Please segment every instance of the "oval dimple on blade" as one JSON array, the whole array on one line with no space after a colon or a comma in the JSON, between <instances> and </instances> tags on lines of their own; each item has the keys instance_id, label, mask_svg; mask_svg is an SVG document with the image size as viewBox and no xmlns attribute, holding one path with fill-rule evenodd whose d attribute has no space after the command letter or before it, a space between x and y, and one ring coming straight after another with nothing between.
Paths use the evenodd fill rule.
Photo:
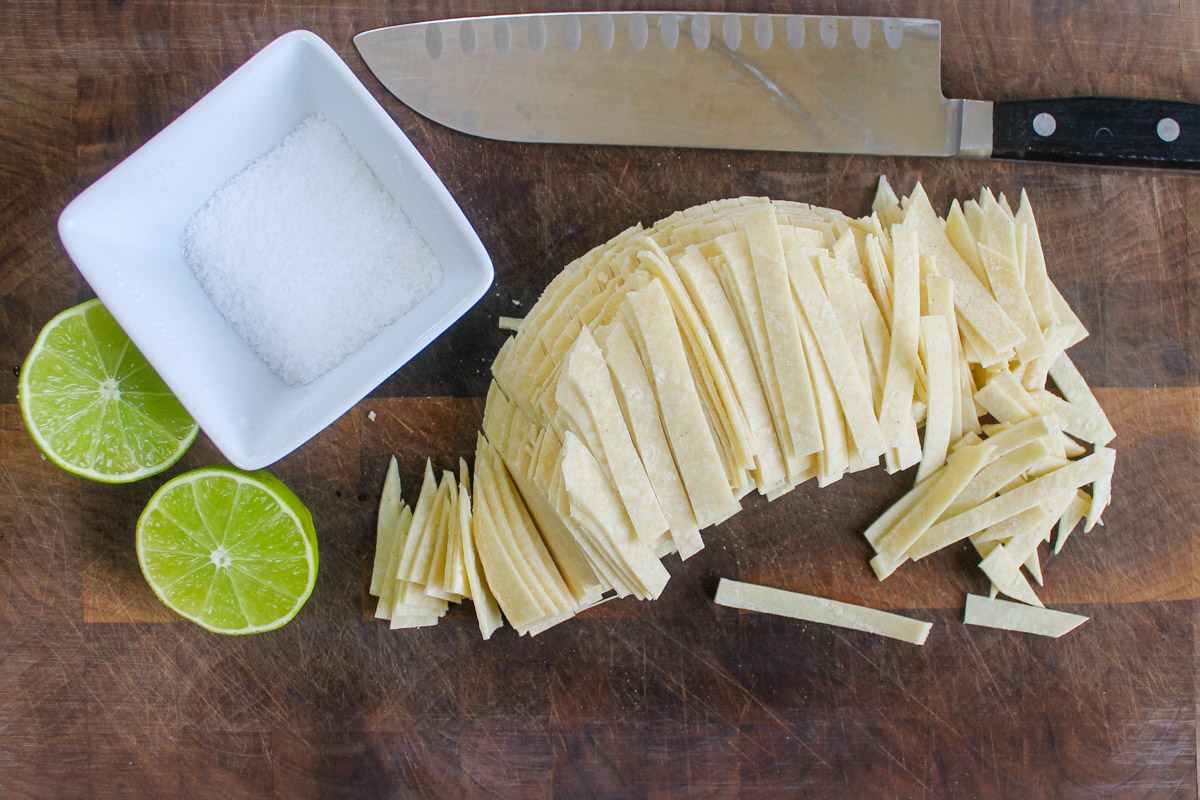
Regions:
<instances>
[{"instance_id":1,"label":"oval dimple on blade","mask_svg":"<svg viewBox=\"0 0 1200 800\"><path fill-rule=\"evenodd\" d=\"M540 54L546 46L547 34L545 20L541 17L534 17L529 20L527 31L527 35L531 51L535 54Z\"/></svg>"},{"instance_id":2,"label":"oval dimple on blade","mask_svg":"<svg viewBox=\"0 0 1200 800\"><path fill-rule=\"evenodd\" d=\"M430 58L435 61L441 57L443 45L442 25L431 25L426 29L425 38L425 42L426 50Z\"/></svg>"},{"instance_id":3,"label":"oval dimple on blade","mask_svg":"<svg viewBox=\"0 0 1200 800\"><path fill-rule=\"evenodd\" d=\"M820 38L824 46L828 49L833 49L838 44L839 31L838 20L835 18L826 17L821 19L819 27L819 32Z\"/></svg>"},{"instance_id":4,"label":"oval dimple on blade","mask_svg":"<svg viewBox=\"0 0 1200 800\"><path fill-rule=\"evenodd\" d=\"M786 20L786 36L789 46L794 50L799 50L804 46L806 25L804 17L792 16Z\"/></svg>"},{"instance_id":5,"label":"oval dimple on blade","mask_svg":"<svg viewBox=\"0 0 1200 800\"><path fill-rule=\"evenodd\" d=\"M727 47L731 50L735 51L740 47L742 32L740 16L733 14L726 14L723 19L722 29L723 39Z\"/></svg>"},{"instance_id":6,"label":"oval dimple on blade","mask_svg":"<svg viewBox=\"0 0 1200 800\"><path fill-rule=\"evenodd\" d=\"M866 18L857 18L852 21L851 27L852 37L859 50L866 49L870 43L871 35L871 20Z\"/></svg>"},{"instance_id":7,"label":"oval dimple on blade","mask_svg":"<svg viewBox=\"0 0 1200 800\"><path fill-rule=\"evenodd\" d=\"M704 51L708 48L711 35L711 30L708 16L704 14L697 14L692 16L690 25L692 40L697 50Z\"/></svg>"},{"instance_id":8,"label":"oval dimple on blade","mask_svg":"<svg viewBox=\"0 0 1200 800\"><path fill-rule=\"evenodd\" d=\"M511 46L511 28L507 19L497 19L494 24L493 29L493 42L496 52L502 55L506 55L509 51Z\"/></svg>"},{"instance_id":9,"label":"oval dimple on blade","mask_svg":"<svg viewBox=\"0 0 1200 800\"><path fill-rule=\"evenodd\" d=\"M458 36L460 48L464 56L469 58L474 55L477 46L475 26L471 20L465 20L459 24Z\"/></svg>"},{"instance_id":10,"label":"oval dimple on blade","mask_svg":"<svg viewBox=\"0 0 1200 800\"><path fill-rule=\"evenodd\" d=\"M892 50L898 50L902 43L904 35L904 25L903 21L895 19L884 19L883 24L884 39Z\"/></svg>"},{"instance_id":11,"label":"oval dimple on blade","mask_svg":"<svg viewBox=\"0 0 1200 800\"><path fill-rule=\"evenodd\" d=\"M629 17L629 32L630 42L635 51L640 52L646 48L649 36L648 23L644 14L635 14Z\"/></svg>"},{"instance_id":12,"label":"oval dimple on blade","mask_svg":"<svg viewBox=\"0 0 1200 800\"><path fill-rule=\"evenodd\" d=\"M758 15L755 20L754 29L754 39L760 50L767 50L771 47L773 36L773 24L772 17L767 15Z\"/></svg>"},{"instance_id":13,"label":"oval dimple on blade","mask_svg":"<svg viewBox=\"0 0 1200 800\"><path fill-rule=\"evenodd\" d=\"M563 44L567 51L573 53L579 49L582 37L582 31L579 16L573 15L568 15L563 18L562 32Z\"/></svg>"},{"instance_id":14,"label":"oval dimple on blade","mask_svg":"<svg viewBox=\"0 0 1200 800\"><path fill-rule=\"evenodd\" d=\"M658 26L662 43L666 50L670 51L674 51L678 44L679 38L679 17L674 14L663 14L658 21Z\"/></svg>"},{"instance_id":15,"label":"oval dimple on blade","mask_svg":"<svg viewBox=\"0 0 1200 800\"><path fill-rule=\"evenodd\" d=\"M602 14L597 17L597 39L601 50L606 52L611 50L615 42L615 24L612 15L608 14Z\"/></svg>"}]
</instances>

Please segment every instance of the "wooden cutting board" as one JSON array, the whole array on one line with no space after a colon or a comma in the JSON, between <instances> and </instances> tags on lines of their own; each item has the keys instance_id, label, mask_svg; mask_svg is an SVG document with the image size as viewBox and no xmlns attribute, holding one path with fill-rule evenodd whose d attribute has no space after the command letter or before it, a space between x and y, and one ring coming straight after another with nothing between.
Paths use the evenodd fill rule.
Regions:
<instances>
[{"instance_id":1,"label":"wooden cutting board","mask_svg":"<svg viewBox=\"0 0 1200 800\"><path fill-rule=\"evenodd\" d=\"M1200 450L1200 180L1188 174L913 159L509 144L470 138L421 119L384 92L353 50L352 34L379 25L491 11L561 10L574 4L300 2L25 1L0 13L0 452L0 795L8 797L753 797L1196 797L1197 626ZM1045 561L1045 603L1092 616L1092 621L1057 642L960 625L964 593L986 589L966 547L925 560L877 584L859 531L912 481L874 469L818 491L811 484L772 504L748 498L743 513L706 535L708 548L685 564L667 559L673 578L660 602L614 601L530 641L507 630L482 643L469 609L456 609L436 628L398 633L368 619L366 589L376 504L388 454L398 455L410 502L426 455L443 469L472 450L501 315L521 316L561 265L629 225L718 197L755 193L865 212L881 171L904 192L920 178L940 209L986 185L1014 197L1026 186L1040 218L1052 275L1093 335L1071 352L1117 427L1118 468L1106 524ZM141 579L133 552L133 524L146 499L170 475L223 460L203 437L168 475L119 488L92 484L59 472L40 457L19 422L14 369L51 315L92 295L60 247L53 224L63 205L278 34L303 26L326 38L388 109L449 186L496 261L496 286L460 323L323 434L272 468L312 507L320 536L321 571L314 595L295 622L272 634L222 639L169 615ZM947 95L996 99L1075 94L1141 94L1200 102L1200 8L1191 2L900 2L853 10L942 19ZM714 606L709 598L720 575L887 608L908 609L936 624L925 648ZM851 6L818 0L804 6L734 2L710 8L835 13Z\"/></svg>"}]
</instances>

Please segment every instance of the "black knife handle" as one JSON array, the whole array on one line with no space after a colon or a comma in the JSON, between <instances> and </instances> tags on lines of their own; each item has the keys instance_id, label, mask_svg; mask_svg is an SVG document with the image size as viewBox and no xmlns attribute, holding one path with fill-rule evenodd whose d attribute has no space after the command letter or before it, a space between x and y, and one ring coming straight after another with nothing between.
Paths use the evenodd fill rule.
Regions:
<instances>
[{"instance_id":1,"label":"black knife handle","mask_svg":"<svg viewBox=\"0 0 1200 800\"><path fill-rule=\"evenodd\" d=\"M1093 164L1170 167L1200 169L1200 104L1142 99L1084 97L1040 100L995 102L993 108L993 157Z\"/></svg>"}]
</instances>

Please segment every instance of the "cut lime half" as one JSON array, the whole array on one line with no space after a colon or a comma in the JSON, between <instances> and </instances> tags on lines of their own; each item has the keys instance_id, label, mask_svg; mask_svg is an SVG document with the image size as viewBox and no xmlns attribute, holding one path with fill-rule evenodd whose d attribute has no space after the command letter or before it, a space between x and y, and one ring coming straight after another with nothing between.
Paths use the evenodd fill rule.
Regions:
<instances>
[{"instance_id":1,"label":"cut lime half","mask_svg":"<svg viewBox=\"0 0 1200 800\"><path fill-rule=\"evenodd\" d=\"M293 618L313 591L318 567L317 543L311 515L296 495L277 479L265 471L248 472L224 466L194 470L168 481L151 499L137 523L136 548L142 572L158 597L173 610L209 630L227 634L243 634L274 630Z\"/></svg>"},{"instance_id":2,"label":"cut lime half","mask_svg":"<svg viewBox=\"0 0 1200 800\"><path fill-rule=\"evenodd\" d=\"M198 434L198 426L98 299L92 300L60 313L43 328L20 372L18 399L24 422L37 446L49 460L71 473L102 482L121 483L134 481L163 471L179 459Z\"/></svg>"}]
</instances>

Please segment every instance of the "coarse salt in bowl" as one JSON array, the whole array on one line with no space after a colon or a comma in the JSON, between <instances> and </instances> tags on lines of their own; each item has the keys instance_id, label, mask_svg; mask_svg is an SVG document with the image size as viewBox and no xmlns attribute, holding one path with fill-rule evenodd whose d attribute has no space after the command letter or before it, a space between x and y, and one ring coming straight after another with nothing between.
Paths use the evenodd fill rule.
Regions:
<instances>
[{"instance_id":1,"label":"coarse salt in bowl","mask_svg":"<svg viewBox=\"0 0 1200 800\"><path fill-rule=\"evenodd\" d=\"M241 469L258 469L278 460L324 429L444 331L480 299L493 280L493 267L482 243L441 181L389 116L327 43L309 31L293 31L272 42L171 124L73 200L59 218L59 233L69 255L107 308L224 455ZM336 125L394 199L441 264L442 278L435 290L335 366L304 385L291 386L268 367L218 311L186 261L182 241L189 222L219 189L313 115L322 115Z\"/></svg>"}]
</instances>

